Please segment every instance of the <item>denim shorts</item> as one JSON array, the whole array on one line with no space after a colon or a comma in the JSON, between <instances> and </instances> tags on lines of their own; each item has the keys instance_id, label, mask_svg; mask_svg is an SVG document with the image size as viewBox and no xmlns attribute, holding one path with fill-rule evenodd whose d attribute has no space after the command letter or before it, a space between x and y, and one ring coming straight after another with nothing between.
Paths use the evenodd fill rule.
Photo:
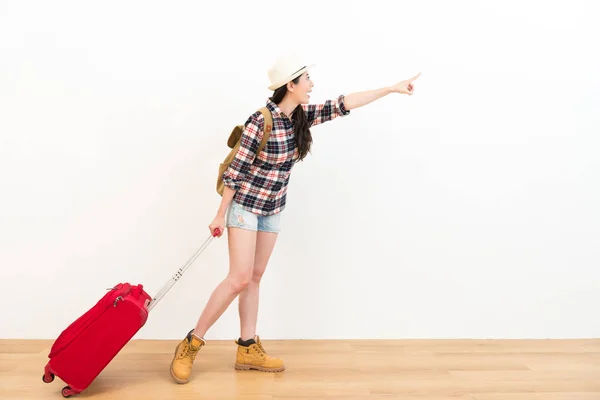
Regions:
<instances>
[{"instance_id":1,"label":"denim shorts","mask_svg":"<svg viewBox=\"0 0 600 400\"><path fill-rule=\"evenodd\" d=\"M278 233L280 230L280 213L268 216L265 216L252 213L244 209L241 205L234 201L232 201L227 212L226 221L226 227L233 227L257 231Z\"/></svg>"}]
</instances>

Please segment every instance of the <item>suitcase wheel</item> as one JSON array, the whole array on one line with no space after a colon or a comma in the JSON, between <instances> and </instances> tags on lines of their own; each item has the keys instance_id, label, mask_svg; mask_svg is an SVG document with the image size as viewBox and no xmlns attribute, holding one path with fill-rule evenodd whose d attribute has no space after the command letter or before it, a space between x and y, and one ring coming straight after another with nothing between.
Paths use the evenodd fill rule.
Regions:
<instances>
[{"instance_id":1,"label":"suitcase wheel","mask_svg":"<svg viewBox=\"0 0 600 400\"><path fill-rule=\"evenodd\" d=\"M79 394L77 392L72 389L71 388L70 386L66 386L62 389L62 393L61 391L63 397L68 398L74 395Z\"/></svg>"},{"instance_id":2,"label":"suitcase wheel","mask_svg":"<svg viewBox=\"0 0 600 400\"><path fill-rule=\"evenodd\" d=\"M55 377L56 376L52 373L45 373L42 378L43 382L46 383L50 383L54 381Z\"/></svg>"}]
</instances>

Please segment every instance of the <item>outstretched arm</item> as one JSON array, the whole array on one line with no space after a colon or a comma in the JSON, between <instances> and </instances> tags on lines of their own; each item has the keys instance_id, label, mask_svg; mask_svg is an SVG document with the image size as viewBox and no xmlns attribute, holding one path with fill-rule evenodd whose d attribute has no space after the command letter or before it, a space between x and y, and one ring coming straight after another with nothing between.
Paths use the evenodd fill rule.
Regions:
<instances>
[{"instance_id":1,"label":"outstretched arm","mask_svg":"<svg viewBox=\"0 0 600 400\"><path fill-rule=\"evenodd\" d=\"M348 115L351 109L359 108L391 93L398 93L412 95L414 91L413 81L417 79L421 73L415 76L391 86L373 90L352 93L346 96L342 95L335 99L329 100L321 104L310 104L302 106L306 113L308 120L309 126L314 126L334 119L340 116Z\"/></svg>"},{"instance_id":2,"label":"outstretched arm","mask_svg":"<svg viewBox=\"0 0 600 400\"><path fill-rule=\"evenodd\" d=\"M414 88L413 81L419 77L421 73L420 73L415 76L391 86L373 90L352 93L345 96L345 107L349 110L355 109L361 107L392 93L398 93L412 95L414 92Z\"/></svg>"}]
</instances>

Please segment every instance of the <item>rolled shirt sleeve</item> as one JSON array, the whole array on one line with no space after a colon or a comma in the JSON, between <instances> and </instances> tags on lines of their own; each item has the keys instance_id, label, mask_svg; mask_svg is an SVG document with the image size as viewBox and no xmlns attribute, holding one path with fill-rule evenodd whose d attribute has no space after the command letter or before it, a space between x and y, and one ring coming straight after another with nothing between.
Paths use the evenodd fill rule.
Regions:
<instances>
[{"instance_id":1,"label":"rolled shirt sleeve","mask_svg":"<svg viewBox=\"0 0 600 400\"><path fill-rule=\"evenodd\" d=\"M246 120L245 126L240 139L240 146L229 166L223 174L223 181L224 185L236 191L240 189L240 184L246 177L255 158L262 139L264 124L264 118L260 112L256 112Z\"/></svg>"},{"instance_id":2,"label":"rolled shirt sleeve","mask_svg":"<svg viewBox=\"0 0 600 400\"><path fill-rule=\"evenodd\" d=\"M309 122L309 126L314 126L334 119L338 117L350 114L350 110L347 110L345 106L345 95L341 95L335 99L328 100L321 104L314 104L302 105L305 111Z\"/></svg>"}]
</instances>

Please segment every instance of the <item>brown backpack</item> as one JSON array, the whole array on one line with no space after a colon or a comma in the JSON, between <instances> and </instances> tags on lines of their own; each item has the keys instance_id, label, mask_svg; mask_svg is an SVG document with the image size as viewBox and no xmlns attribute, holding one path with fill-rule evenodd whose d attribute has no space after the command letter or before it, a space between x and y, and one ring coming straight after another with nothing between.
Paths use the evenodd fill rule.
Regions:
<instances>
[{"instance_id":1,"label":"brown backpack","mask_svg":"<svg viewBox=\"0 0 600 400\"><path fill-rule=\"evenodd\" d=\"M244 125L238 125L233 128L228 139L227 144L232 150L229 153L223 162L219 166L218 176L216 188L218 194L223 195L224 189L223 175L235 157L235 156L238 151L241 141L241 137L245 127ZM256 154L260 153L268 141L273 125L271 111L266 107L264 107L259 110L263 115L264 119L264 133L261 142Z\"/></svg>"}]
</instances>

